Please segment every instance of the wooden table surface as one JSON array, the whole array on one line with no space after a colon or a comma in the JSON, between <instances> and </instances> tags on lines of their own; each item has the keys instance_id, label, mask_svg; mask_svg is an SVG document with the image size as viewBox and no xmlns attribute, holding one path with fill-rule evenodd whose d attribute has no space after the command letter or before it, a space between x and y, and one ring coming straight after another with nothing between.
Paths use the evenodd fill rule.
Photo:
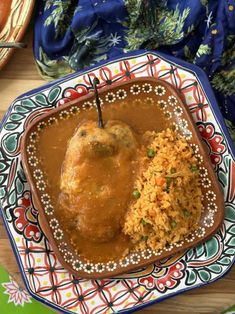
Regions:
<instances>
[{"instance_id":1,"label":"wooden table surface","mask_svg":"<svg viewBox=\"0 0 235 314\"><path fill-rule=\"evenodd\" d=\"M198 288L149 307L139 312L141 314L147 313L166 314L172 314L179 313L183 314L196 313L206 313L215 314L219 313L231 305L235 304L235 267L233 267L231 271L223 279L204 287ZM28 48L25 50L17 50L7 66L0 72L0 119L12 101L18 96L23 93L46 83L40 77L35 66L32 51L32 38L31 34L27 34L25 40L28 44ZM9 273L23 286L23 284L17 264L14 256L5 230L0 218L0 264L4 266Z\"/></svg>"}]
</instances>

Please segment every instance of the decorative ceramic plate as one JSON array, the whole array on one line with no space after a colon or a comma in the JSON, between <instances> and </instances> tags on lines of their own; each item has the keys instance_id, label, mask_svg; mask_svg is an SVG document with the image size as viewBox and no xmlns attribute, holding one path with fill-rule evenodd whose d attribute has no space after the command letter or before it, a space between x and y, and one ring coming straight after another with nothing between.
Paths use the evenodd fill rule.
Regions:
<instances>
[{"instance_id":1,"label":"decorative ceramic plate","mask_svg":"<svg viewBox=\"0 0 235 314\"><path fill-rule=\"evenodd\" d=\"M54 196L50 187L54 186L53 182L61 179L51 178L47 171L51 166L46 156L62 155L66 152L60 149L62 145L66 149L68 138L58 135L61 128L66 135L66 128L69 124L71 134L74 133L81 120L80 116L84 113L96 112L95 97L93 91L86 95L46 113L41 116L28 126L24 133L21 149L23 166L33 195L34 205L39 214L41 226L47 237L53 249L63 266L77 276L87 278L104 278L116 276L148 265L195 246L211 236L220 226L224 218L224 204L223 197L206 149L201 141L200 136L188 110L175 90L171 85L164 81L153 78L137 78L125 82L101 88L99 95L103 110L108 106L110 110L116 112L118 108L132 106L132 111L137 110L140 103L144 106L151 109L150 114L155 116L155 123L158 123L160 117L167 127L174 129L186 139L193 150L199 165L199 172L203 197L203 209L198 228L183 240L170 245L161 250L154 251L150 249L131 253L124 258L120 256L119 260L110 260L105 263L92 263L79 255L71 244L68 236L59 222L56 210L58 195ZM42 151L42 140L45 136L53 139L52 143L46 147L46 152ZM60 170L63 164L59 163L55 165ZM53 167L55 162L53 157Z\"/></svg>"},{"instance_id":2,"label":"decorative ceramic plate","mask_svg":"<svg viewBox=\"0 0 235 314\"><path fill-rule=\"evenodd\" d=\"M3 219L17 259L26 286L32 296L52 307L67 313L105 313L130 312L193 288L210 283L222 277L234 263L235 247L235 157L233 144L230 139L214 97L204 72L194 66L174 58L153 52L139 51L134 53L125 55L119 59L100 64L83 72L73 74L69 76L23 95L13 102L2 122L0 138L1 142L0 169L0 191ZM25 128L38 117L56 107L62 106L67 102L86 94L91 88L91 80L94 76L98 76L103 86L110 85L116 82L123 82L139 77L152 76L168 82L176 88L181 94L190 111L205 144L218 179L224 193L225 211L225 218L221 229L209 240L192 249L141 269L115 278L109 278L102 280L91 280L76 278L62 267L42 231L41 226L22 167L20 146ZM212 212L217 209L211 208Z\"/></svg>"},{"instance_id":3,"label":"decorative ceramic plate","mask_svg":"<svg viewBox=\"0 0 235 314\"><path fill-rule=\"evenodd\" d=\"M0 14L1 12L0 21L0 42L18 42L22 39L27 27L30 20L34 5L34 0L2 0L0 4ZM0 69L5 65L15 49L9 48L0 48Z\"/></svg>"}]
</instances>

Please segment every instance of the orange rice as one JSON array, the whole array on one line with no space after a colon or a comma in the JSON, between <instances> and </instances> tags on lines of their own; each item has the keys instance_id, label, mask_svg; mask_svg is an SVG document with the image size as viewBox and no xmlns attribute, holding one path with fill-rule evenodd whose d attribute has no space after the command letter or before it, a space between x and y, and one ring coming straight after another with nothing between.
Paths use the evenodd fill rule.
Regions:
<instances>
[{"instance_id":1,"label":"orange rice","mask_svg":"<svg viewBox=\"0 0 235 314\"><path fill-rule=\"evenodd\" d=\"M140 173L135 182L135 189L138 193L137 195L138 199L134 200L130 206L126 215L123 230L125 234L130 236L134 244L135 250L142 250L148 247L154 250L159 250L170 244L181 240L187 235L198 227L202 209L202 191L200 185L197 160L193 150L184 138L171 129L167 129L159 133L153 132L146 132L145 137L148 148L156 155L149 158L146 154L146 146L141 149L142 158Z\"/></svg>"}]
</instances>

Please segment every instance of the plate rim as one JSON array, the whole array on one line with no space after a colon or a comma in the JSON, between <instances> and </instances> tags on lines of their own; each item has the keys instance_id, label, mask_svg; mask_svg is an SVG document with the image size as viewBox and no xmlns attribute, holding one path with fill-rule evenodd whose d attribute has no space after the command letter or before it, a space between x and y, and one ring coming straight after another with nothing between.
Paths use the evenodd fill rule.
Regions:
<instances>
[{"instance_id":1,"label":"plate rim","mask_svg":"<svg viewBox=\"0 0 235 314\"><path fill-rule=\"evenodd\" d=\"M149 301L144 304L138 305L130 309L122 310L115 313L123 313L127 314L136 312L137 311L171 298L192 290L205 286L207 286L225 277L231 270L231 269L235 264L235 255L233 261L220 276L214 278L206 283L198 283L197 285L186 288L182 288L175 292L171 292L165 296L162 296L161 299L157 298L155 300ZM72 311L63 309L59 306L52 302L48 301L44 298L42 298L32 291L28 285L26 277L24 272L22 271L21 262L18 258L18 253L15 247L15 245L8 227L8 225L2 212L2 208L0 206L0 217L2 217L3 224L6 229L10 242L12 248L16 259L17 264L19 268L22 279L25 287L30 296L36 300L52 308L60 311L61 313L66 314L70 313L75 314Z\"/></svg>"},{"instance_id":2,"label":"plate rim","mask_svg":"<svg viewBox=\"0 0 235 314\"><path fill-rule=\"evenodd\" d=\"M99 93L100 97L125 86L133 86L136 84L146 83L153 84L152 86L157 86L157 84L161 84L179 99L179 105L185 112L185 118L189 124L192 132L195 132L194 138L194 144L199 146L204 160L202 165L207 168L210 175L209 179L213 182L212 187L217 196L217 200L219 209L212 227L213 229L207 232L203 237L199 238L195 241L189 242L184 241L182 247L173 249L173 251L163 253L164 256L159 255L148 259L137 264L131 264L125 268L120 268L119 271L105 271L101 273L90 274L74 270L63 258L61 253L58 248L58 245L53 236L53 231L49 224L49 219L43 209L43 205L40 199L39 191L36 187L35 180L33 179L32 170L29 164L27 153L27 143L30 135L38 124L43 121L48 120L48 118L70 108L74 105L79 105L85 101L90 101L90 99L94 99L94 93L92 92L68 102L61 106L54 108L49 111L44 113L31 122L24 130L22 136L21 149L22 165L35 201L36 207L41 217L41 222L42 230L50 241L51 245L63 267L76 276L88 279L99 279L110 278L122 275L128 272L132 272L142 267L146 267L163 259L168 258L173 254L177 254L185 252L190 249L197 246L206 241L216 233L223 223L225 214L225 207L222 190L215 173L209 158L198 129L193 119L189 109L185 103L181 95L177 89L167 82L155 77L143 77L142 76L123 82L121 82L106 86L101 88Z\"/></svg>"},{"instance_id":3,"label":"plate rim","mask_svg":"<svg viewBox=\"0 0 235 314\"><path fill-rule=\"evenodd\" d=\"M202 86L204 91L206 96L214 106L211 106L212 111L216 113L215 116L220 125L221 130L223 130L225 136L225 140L228 145L229 152L235 160L235 146L225 124L224 119L218 105L216 98L206 74L201 68L196 65L159 51L153 50L145 50L136 50L128 53L124 53L118 57L113 57L107 60L100 61L94 65L90 66L78 71L67 75L63 77L44 84L38 87L24 93L15 98L15 99L9 106L0 123L0 134L5 121L9 116L14 105L19 99L23 99L26 97L32 96L41 91L47 90L51 87L60 83L66 82L82 74L84 75L99 68L104 65L111 65L114 61L117 62L128 59L131 59L131 57L140 57L146 55L151 54L162 59L167 62L170 61L177 67L178 66L190 72L195 75L200 82Z\"/></svg>"},{"instance_id":4,"label":"plate rim","mask_svg":"<svg viewBox=\"0 0 235 314\"><path fill-rule=\"evenodd\" d=\"M213 105L211 108L215 116L219 122L220 129L224 136L224 139L228 145L228 152L235 160L235 147L226 127L214 94L207 77L204 71L197 66L161 52L157 52L153 50L139 50L122 55L116 59L115 57L101 62L93 66L86 68L86 71L82 70L68 75L62 78L46 84L20 95L12 102L0 123L0 133L6 120L10 114L15 103L20 99L31 96L40 91L46 90L55 85L69 80L75 78L80 75L95 70L105 64L109 65L115 61L127 60L135 57L139 57L150 54L159 57L165 61L170 61L184 69L192 72L205 88L204 90L207 97ZM156 299L130 309L122 310L118 312L123 313L131 313L169 298L202 286L205 286L222 278L230 271L235 262L235 255L233 260L227 267L225 271L218 276L205 283L197 283L196 285L181 289L175 292L171 292L164 297L163 295L160 299ZM26 288L30 295L35 299L63 313L75 313L73 312L60 308L55 304L50 302L34 293L27 284L27 280L25 278L25 274L22 270L21 263L18 259L18 253L15 248L15 245L12 238L12 235L8 229L8 225L5 220L5 216L1 207L0 215L2 218L10 240L20 271L22 277Z\"/></svg>"}]
</instances>

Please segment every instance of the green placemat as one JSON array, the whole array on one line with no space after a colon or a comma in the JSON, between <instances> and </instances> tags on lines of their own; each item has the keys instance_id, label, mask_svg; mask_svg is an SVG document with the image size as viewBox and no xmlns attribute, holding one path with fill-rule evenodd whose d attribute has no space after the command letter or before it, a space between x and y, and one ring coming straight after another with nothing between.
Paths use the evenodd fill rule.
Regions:
<instances>
[{"instance_id":1,"label":"green placemat","mask_svg":"<svg viewBox=\"0 0 235 314\"><path fill-rule=\"evenodd\" d=\"M235 314L235 305L231 306L231 307L227 309L223 312L220 314Z\"/></svg>"},{"instance_id":2,"label":"green placemat","mask_svg":"<svg viewBox=\"0 0 235 314\"><path fill-rule=\"evenodd\" d=\"M32 313L36 314L40 313L41 314L50 314L54 313L39 302L35 300L30 296L26 290L19 287L18 283L13 280L12 278L5 270L1 265L0 267L0 312L3 314L32 314Z\"/></svg>"},{"instance_id":3,"label":"green placemat","mask_svg":"<svg viewBox=\"0 0 235 314\"><path fill-rule=\"evenodd\" d=\"M19 286L5 270L1 265L0 268L0 308L2 314L32 314L32 313L36 314L40 313L41 314L50 314L54 313L49 309L44 306L39 302L35 300L29 295L27 291ZM235 305L222 312L221 314L235 314Z\"/></svg>"}]
</instances>

